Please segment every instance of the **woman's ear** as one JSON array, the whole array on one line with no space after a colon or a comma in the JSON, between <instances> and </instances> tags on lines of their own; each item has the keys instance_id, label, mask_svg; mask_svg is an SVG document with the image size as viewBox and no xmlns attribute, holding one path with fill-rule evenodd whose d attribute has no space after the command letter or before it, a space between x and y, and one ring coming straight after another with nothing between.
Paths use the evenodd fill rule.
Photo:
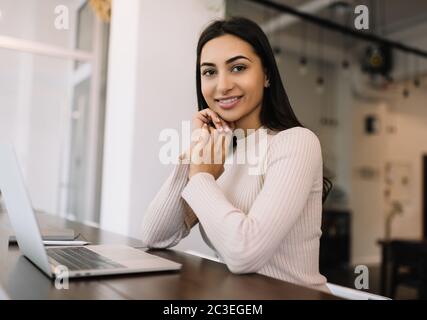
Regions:
<instances>
[{"instance_id":1,"label":"woman's ear","mask_svg":"<svg viewBox=\"0 0 427 320\"><path fill-rule=\"evenodd\" d=\"M270 80L268 78L268 74L266 69L264 69L264 75L265 73L264 80L264 87L266 88L270 86Z\"/></svg>"}]
</instances>

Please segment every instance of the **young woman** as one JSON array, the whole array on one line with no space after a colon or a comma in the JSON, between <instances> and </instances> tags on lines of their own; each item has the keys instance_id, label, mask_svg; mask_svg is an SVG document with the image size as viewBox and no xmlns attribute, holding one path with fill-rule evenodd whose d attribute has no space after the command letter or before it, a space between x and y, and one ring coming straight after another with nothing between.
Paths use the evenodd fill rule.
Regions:
<instances>
[{"instance_id":1,"label":"young woman","mask_svg":"<svg viewBox=\"0 0 427 320\"><path fill-rule=\"evenodd\" d=\"M303 127L293 112L281 80L271 47L266 36L257 24L245 18L232 18L211 23L201 34L197 48L196 80L199 109L193 119L193 130L202 129L205 134L189 151L180 156L180 162L175 168L145 212L142 225L142 239L149 248L163 248L172 247L189 234L191 228L198 222L201 233L205 241L233 273L258 273L286 281L327 291L326 278L319 273L319 239L321 235L321 222L322 204L331 186L329 180L323 178L321 146L317 137L313 132ZM191 151L197 146L206 151L214 145L214 138L238 129L245 133L234 141L233 148L227 148L226 139L222 140L222 151L229 150L229 156L235 159L254 146L245 147L247 142L262 130L267 132L267 154L263 159L265 170L257 174L249 174L249 167L253 164L232 162L224 165L225 156L221 157L222 163L200 163L192 160Z\"/></svg>"}]
</instances>

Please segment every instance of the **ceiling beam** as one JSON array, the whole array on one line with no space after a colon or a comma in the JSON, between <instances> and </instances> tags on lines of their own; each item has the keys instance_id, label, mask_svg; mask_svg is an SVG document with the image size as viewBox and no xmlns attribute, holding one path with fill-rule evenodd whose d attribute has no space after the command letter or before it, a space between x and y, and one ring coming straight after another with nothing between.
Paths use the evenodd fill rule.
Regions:
<instances>
[{"instance_id":1,"label":"ceiling beam","mask_svg":"<svg viewBox=\"0 0 427 320\"><path fill-rule=\"evenodd\" d=\"M416 55L420 57L427 58L427 52L418 48L408 46L402 43L390 40L370 32L361 31L341 25L341 24L300 11L290 6L268 0L247 0L282 12L291 14L320 27L328 29L332 31L344 34L354 38L377 44L386 46L398 50Z\"/></svg>"},{"instance_id":2,"label":"ceiling beam","mask_svg":"<svg viewBox=\"0 0 427 320\"><path fill-rule=\"evenodd\" d=\"M267 22L261 25L261 27L266 34L270 34L280 30L286 28L295 23L301 20L301 18L297 16L288 14L289 13L284 13L278 17L274 18ZM314 0L310 2L302 5L295 9L299 11L299 12L303 12L309 14L313 14L320 11L334 3L338 2L340 0Z\"/></svg>"}]
</instances>

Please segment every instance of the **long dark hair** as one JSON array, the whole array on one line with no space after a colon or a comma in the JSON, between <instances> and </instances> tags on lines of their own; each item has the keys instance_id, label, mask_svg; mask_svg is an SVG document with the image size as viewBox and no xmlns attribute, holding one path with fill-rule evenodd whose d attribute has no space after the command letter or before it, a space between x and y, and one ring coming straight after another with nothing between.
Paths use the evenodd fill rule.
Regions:
<instances>
[{"instance_id":1,"label":"long dark hair","mask_svg":"<svg viewBox=\"0 0 427 320\"><path fill-rule=\"evenodd\" d=\"M263 126L275 131L280 131L296 127L304 127L299 121L293 111L281 79L279 71L275 60L273 51L267 37L260 27L254 22L248 19L241 17L234 17L224 20L218 20L213 22L207 26L200 36L197 47L196 84L198 107L199 111L209 107L202 94L201 85L200 61L202 49L207 42L222 35L228 34L236 36L250 44L261 60L262 64L266 71L267 79L269 79L270 86L264 90L262 106L260 113L260 121ZM324 176L323 181L323 187L322 202L324 202L332 187L332 182Z\"/></svg>"}]
</instances>

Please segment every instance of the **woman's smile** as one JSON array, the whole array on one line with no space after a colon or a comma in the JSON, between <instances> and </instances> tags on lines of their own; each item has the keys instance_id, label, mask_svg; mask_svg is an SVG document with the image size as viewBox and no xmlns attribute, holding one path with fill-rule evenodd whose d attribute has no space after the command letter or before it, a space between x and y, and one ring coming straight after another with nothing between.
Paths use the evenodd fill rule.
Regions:
<instances>
[{"instance_id":1,"label":"woman's smile","mask_svg":"<svg viewBox=\"0 0 427 320\"><path fill-rule=\"evenodd\" d=\"M227 97L216 99L215 100L219 106L223 109L228 110L233 108L242 100L240 99L244 96L234 96L232 97Z\"/></svg>"}]
</instances>

